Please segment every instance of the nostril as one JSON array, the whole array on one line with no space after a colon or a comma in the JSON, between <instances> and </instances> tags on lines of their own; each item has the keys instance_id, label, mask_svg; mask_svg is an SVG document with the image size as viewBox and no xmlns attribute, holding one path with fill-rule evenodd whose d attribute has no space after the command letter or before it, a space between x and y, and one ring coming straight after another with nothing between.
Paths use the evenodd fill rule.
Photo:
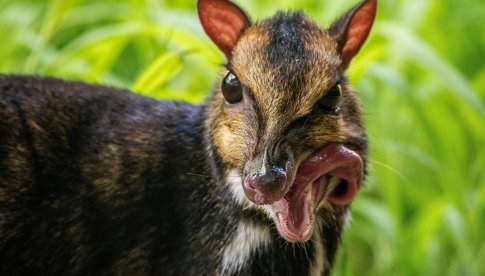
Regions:
<instances>
[{"instance_id":1,"label":"nostril","mask_svg":"<svg viewBox=\"0 0 485 276\"><path fill-rule=\"evenodd\" d=\"M243 185L244 191L250 200L257 204L270 204L275 201L280 199L284 194L286 183L287 176L285 170L279 167L275 166L271 166L262 170L256 171L248 174L245 179Z\"/></svg>"},{"instance_id":2,"label":"nostril","mask_svg":"<svg viewBox=\"0 0 485 276\"><path fill-rule=\"evenodd\" d=\"M248 187L258 190L264 193L272 193L280 191L284 186L286 182L286 172L281 168L274 166L262 172L248 175L247 180Z\"/></svg>"},{"instance_id":3,"label":"nostril","mask_svg":"<svg viewBox=\"0 0 485 276\"><path fill-rule=\"evenodd\" d=\"M265 190L270 193L274 193L278 192L283 188L284 188L286 181L286 173L284 169L276 166L272 166L271 169L261 176L261 179L263 183L263 190Z\"/></svg>"}]
</instances>

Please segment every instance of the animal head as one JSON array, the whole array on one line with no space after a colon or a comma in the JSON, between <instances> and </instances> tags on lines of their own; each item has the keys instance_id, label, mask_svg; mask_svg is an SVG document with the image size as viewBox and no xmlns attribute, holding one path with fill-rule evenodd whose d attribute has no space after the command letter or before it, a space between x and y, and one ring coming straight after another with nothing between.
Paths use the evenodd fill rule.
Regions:
<instances>
[{"instance_id":1,"label":"animal head","mask_svg":"<svg viewBox=\"0 0 485 276\"><path fill-rule=\"evenodd\" d=\"M342 16L328 28L322 28L301 12L281 12L270 18L258 23L252 23L248 16L234 3L224 0L198 0L199 17L205 31L227 58L220 80L208 105L206 128L214 152L223 168L222 177L240 203L266 212L274 221L281 236L291 242L306 241L312 236L314 218L321 210L343 214L363 182L367 147L367 141L361 115L360 103L348 84L345 71L367 38L374 20L376 11L376 0L365 0Z\"/></svg>"}]
</instances>

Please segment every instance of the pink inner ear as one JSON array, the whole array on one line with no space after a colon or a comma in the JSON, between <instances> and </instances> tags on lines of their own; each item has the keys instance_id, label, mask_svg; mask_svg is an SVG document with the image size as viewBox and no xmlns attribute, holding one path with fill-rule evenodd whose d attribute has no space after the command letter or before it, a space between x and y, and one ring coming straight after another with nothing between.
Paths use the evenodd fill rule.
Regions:
<instances>
[{"instance_id":1,"label":"pink inner ear","mask_svg":"<svg viewBox=\"0 0 485 276\"><path fill-rule=\"evenodd\" d=\"M250 25L250 21L244 12L237 5L225 0L198 0L198 12L201 23L205 31L212 40L221 50L228 57L230 57L231 53L244 29Z\"/></svg>"},{"instance_id":2,"label":"pink inner ear","mask_svg":"<svg viewBox=\"0 0 485 276\"><path fill-rule=\"evenodd\" d=\"M351 59L355 56L362 46L366 39L369 33L374 21L376 13L376 0L365 1L352 17L348 25L347 33L346 37L347 39L345 44L342 50L342 57L343 67L346 68L349 64Z\"/></svg>"}]
</instances>

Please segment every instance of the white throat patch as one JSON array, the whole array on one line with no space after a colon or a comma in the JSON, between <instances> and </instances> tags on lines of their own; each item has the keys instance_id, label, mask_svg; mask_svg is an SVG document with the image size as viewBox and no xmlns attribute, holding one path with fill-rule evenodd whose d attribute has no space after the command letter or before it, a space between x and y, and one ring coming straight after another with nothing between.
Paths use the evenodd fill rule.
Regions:
<instances>
[{"instance_id":1,"label":"white throat patch","mask_svg":"<svg viewBox=\"0 0 485 276\"><path fill-rule=\"evenodd\" d=\"M244 190L242 184L242 179L241 175L239 175L235 169L230 171L229 171L225 179L234 200L240 205L242 205L246 207L247 205L252 204L247 198L244 192Z\"/></svg>"},{"instance_id":2,"label":"white throat patch","mask_svg":"<svg viewBox=\"0 0 485 276\"><path fill-rule=\"evenodd\" d=\"M222 256L222 263L219 269L219 275L224 275L236 273L244 266L254 253L258 251L263 250L270 244L271 240L270 230L268 226L255 225L255 224L249 221L241 221L238 225L233 240L223 249Z\"/></svg>"}]
</instances>

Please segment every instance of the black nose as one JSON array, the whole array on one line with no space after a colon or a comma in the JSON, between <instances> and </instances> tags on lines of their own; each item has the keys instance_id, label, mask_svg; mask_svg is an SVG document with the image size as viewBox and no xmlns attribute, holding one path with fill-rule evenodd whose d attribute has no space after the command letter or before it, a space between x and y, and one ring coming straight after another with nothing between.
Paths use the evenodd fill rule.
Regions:
<instances>
[{"instance_id":1,"label":"black nose","mask_svg":"<svg viewBox=\"0 0 485 276\"><path fill-rule=\"evenodd\" d=\"M282 168L272 164L267 164L256 170L252 172L247 175L246 180L249 186L257 190L268 197L272 197L282 190L283 190L287 179L285 170Z\"/></svg>"},{"instance_id":2,"label":"black nose","mask_svg":"<svg viewBox=\"0 0 485 276\"><path fill-rule=\"evenodd\" d=\"M245 176L243 187L246 194L250 200L258 204L269 204L283 197L287 189L287 184L288 174L287 169L291 166L287 165L290 161L287 154L281 154L280 150L269 151L267 147L261 155L247 162L245 169L246 178Z\"/></svg>"}]
</instances>

